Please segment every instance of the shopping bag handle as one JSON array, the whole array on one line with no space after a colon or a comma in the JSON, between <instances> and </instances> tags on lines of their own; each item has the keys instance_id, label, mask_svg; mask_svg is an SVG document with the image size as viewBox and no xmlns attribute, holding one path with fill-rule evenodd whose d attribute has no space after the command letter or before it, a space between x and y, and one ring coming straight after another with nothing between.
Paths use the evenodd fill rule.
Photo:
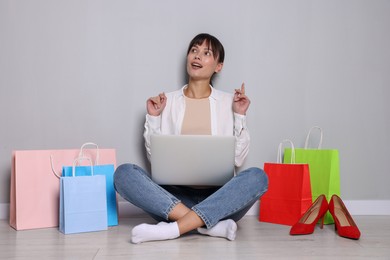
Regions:
<instances>
[{"instance_id":1,"label":"shopping bag handle","mask_svg":"<svg viewBox=\"0 0 390 260\"><path fill-rule=\"evenodd\" d=\"M75 177L75 171L76 165L77 163L82 161L84 160L88 160L90 162L91 172L91 176L95 175L93 173L93 166L91 158L87 157L79 157L75 159L73 163L72 170L72 176Z\"/></svg>"},{"instance_id":2,"label":"shopping bag handle","mask_svg":"<svg viewBox=\"0 0 390 260\"><path fill-rule=\"evenodd\" d=\"M86 142L88 143L85 143L81 146L79 154L79 157L85 157L84 154L84 150L86 146L95 146L96 148L96 152L95 165L98 165L99 157L99 147L96 143L90 142Z\"/></svg>"},{"instance_id":3,"label":"shopping bag handle","mask_svg":"<svg viewBox=\"0 0 390 260\"><path fill-rule=\"evenodd\" d=\"M295 150L294 145L292 141L288 139L285 139L280 143L278 148L277 163L282 163L282 151L283 143L290 143L291 147L291 159L290 163L293 164L295 164Z\"/></svg>"},{"instance_id":4,"label":"shopping bag handle","mask_svg":"<svg viewBox=\"0 0 390 260\"><path fill-rule=\"evenodd\" d=\"M318 126L315 126L311 128L308 133L306 139L304 149L307 149L308 148L309 140L311 133L313 129L318 129L320 132L320 140L318 146L317 150L318 149L321 149L322 145L323 136L323 132L322 128Z\"/></svg>"},{"instance_id":5,"label":"shopping bag handle","mask_svg":"<svg viewBox=\"0 0 390 260\"><path fill-rule=\"evenodd\" d=\"M60 179L61 177L61 175L56 172L54 168L53 159L52 157L54 156L50 155L50 162L52 171L55 176Z\"/></svg>"}]
</instances>

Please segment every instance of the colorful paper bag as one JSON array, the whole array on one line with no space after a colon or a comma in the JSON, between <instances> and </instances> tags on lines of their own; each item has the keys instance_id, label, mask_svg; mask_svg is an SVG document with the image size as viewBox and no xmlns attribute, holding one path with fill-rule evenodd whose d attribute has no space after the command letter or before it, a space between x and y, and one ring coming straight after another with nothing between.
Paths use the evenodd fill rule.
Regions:
<instances>
[{"instance_id":1,"label":"colorful paper bag","mask_svg":"<svg viewBox=\"0 0 390 260\"><path fill-rule=\"evenodd\" d=\"M311 128L306 138L305 148L295 149L295 159L297 163L305 163L309 164L311 185L312 192L314 201L323 193L329 201L333 194L340 195L340 180L339 157L339 152L335 149L322 149L323 130L319 127L316 126ZM310 136L313 129L316 129L320 131L320 141L317 149L309 149L308 146ZM284 152L284 162L289 161L291 157L291 149L286 148ZM324 221L325 224L330 224L334 223L331 213L327 212Z\"/></svg>"},{"instance_id":2,"label":"colorful paper bag","mask_svg":"<svg viewBox=\"0 0 390 260\"><path fill-rule=\"evenodd\" d=\"M93 167L93 171L94 175L101 175L105 176L106 180L106 188L107 214L108 226L113 226L118 225L118 218L117 203L116 192L114 186L114 173L115 169L113 164L107 164L105 165L99 164L99 148L97 144L91 143L85 143L81 148L80 153L80 157L84 157L84 150L86 145L92 145L96 147L96 152L95 161ZM78 166L77 169L77 176L91 176L91 166ZM64 166L62 172L62 177L67 177L72 176L72 166Z\"/></svg>"},{"instance_id":3,"label":"colorful paper bag","mask_svg":"<svg viewBox=\"0 0 390 260\"><path fill-rule=\"evenodd\" d=\"M59 180L53 173L52 166L49 159L52 157L55 164L54 170L60 173L63 165L72 165L74 159L79 156L80 149L67 149L65 150L36 150L14 151L12 154L10 196L10 218L9 220L10 226L17 230L22 230L53 227L58 227L59 219ZM116 154L115 149L99 149L99 164L112 164L116 165ZM84 155L93 158L96 152L95 149L85 149Z\"/></svg>"},{"instance_id":4,"label":"colorful paper bag","mask_svg":"<svg viewBox=\"0 0 390 260\"><path fill-rule=\"evenodd\" d=\"M79 166L75 167L76 161L85 160L91 160L87 157L80 157L75 160L72 169L72 177L60 177L60 196L59 229L62 233L67 234L96 231L107 230L107 213L106 190L106 180L104 175L94 175L92 164L91 163L90 169L91 176L77 176L77 173L80 168L84 168L84 166Z\"/></svg>"},{"instance_id":5,"label":"colorful paper bag","mask_svg":"<svg viewBox=\"0 0 390 260\"><path fill-rule=\"evenodd\" d=\"M283 143L288 141L291 145L293 151L294 149L293 143L289 140L285 140L279 144L277 163L264 163L264 170L268 177L269 183L268 190L260 199L260 204L259 221L293 226L312 204L312 198L310 182L309 168L307 164L295 164L293 156L290 160L290 163L282 163L281 152Z\"/></svg>"}]
</instances>

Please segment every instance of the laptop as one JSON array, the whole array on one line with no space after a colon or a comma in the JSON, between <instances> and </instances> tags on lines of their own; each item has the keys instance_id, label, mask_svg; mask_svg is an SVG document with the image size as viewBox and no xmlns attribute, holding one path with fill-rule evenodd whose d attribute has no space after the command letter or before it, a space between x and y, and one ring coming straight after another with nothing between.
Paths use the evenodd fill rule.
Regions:
<instances>
[{"instance_id":1,"label":"laptop","mask_svg":"<svg viewBox=\"0 0 390 260\"><path fill-rule=\"evenodd\" d=\"M161 185L218 186L222 186L234 176L235 148L235 136L192 135L151 135L151 174L152 180Z\"/></svg>"}]
</instances>

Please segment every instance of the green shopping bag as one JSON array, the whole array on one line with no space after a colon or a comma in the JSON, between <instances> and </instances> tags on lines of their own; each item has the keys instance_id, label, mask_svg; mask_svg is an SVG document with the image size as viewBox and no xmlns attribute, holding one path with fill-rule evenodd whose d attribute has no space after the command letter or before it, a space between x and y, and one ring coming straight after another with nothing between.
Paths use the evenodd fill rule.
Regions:
<instances>
[{"instance_id":1,"label":"green shopping bag","mask_svg":"<svg viewBox=\"0 0 390 260\"><path fill-rule=\"evenodd\" d=\"M305 163L309 164L310 178L311 182L312 198L314 202L323 193L329 201L333 194L340 195L340 180L339 157L338 149L321 149L322 144L323 132L320 127L315 126L311 128L306 138L305 148L295 148L295 159L296 163ZM314 128L320 130L320 139L318 148L308 148L308 144L311 132ZM284 163L291 161L291 148L286 148L284 152ZM325 216L324 224L330 224L334 223L333 218L328 211Z\"/></svg>"}]
</instances>

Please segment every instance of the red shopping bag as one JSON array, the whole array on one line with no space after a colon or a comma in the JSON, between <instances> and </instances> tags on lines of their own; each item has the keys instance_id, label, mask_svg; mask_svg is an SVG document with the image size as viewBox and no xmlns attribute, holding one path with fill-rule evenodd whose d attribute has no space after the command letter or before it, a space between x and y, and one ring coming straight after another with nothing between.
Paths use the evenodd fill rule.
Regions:
<instances>
[{"instance_id":1,"label":"red shopping bag","mask_svg":"<svg viewBox=\"0 0 390 260\"><path fill-rule=\"evenodd\" d=\"M259 221L293 226L312 204L312 196L310 183L309 164L295 164L293 159L291 160L291 164L283 164L281 158L281 151L283 142L290 142L293 150L295 149L292 142L288 140L284 140L280 145L279 146L277 163L264 163L264 170L268 176L269 182L268 190L260 199L260 204Z\"/></svg>"},{"instance_id":2,"label":"red shopping bag","mask_svg":"<svg viewBox=\"0 0 390 260\"><path fill-rule=\"evenodd\" d=\"M50 159L51 155L55 160L56 172L62 172L62 166L71 165L75 158L79 157L80 149L68 149L66 150L40 150L14 151L12 155L11 180L10 193L10 218L9 220L10 226L17 230L21 230L41 228L56 227L59 225L59 179L54 175ZM103 164L112 164L116 165L116 154L115 149L99 149L100 157L99 162ZM95 149L87 149L83 152L85 156L94 157L96 152Z\"/></svg>"}]
</instances>

